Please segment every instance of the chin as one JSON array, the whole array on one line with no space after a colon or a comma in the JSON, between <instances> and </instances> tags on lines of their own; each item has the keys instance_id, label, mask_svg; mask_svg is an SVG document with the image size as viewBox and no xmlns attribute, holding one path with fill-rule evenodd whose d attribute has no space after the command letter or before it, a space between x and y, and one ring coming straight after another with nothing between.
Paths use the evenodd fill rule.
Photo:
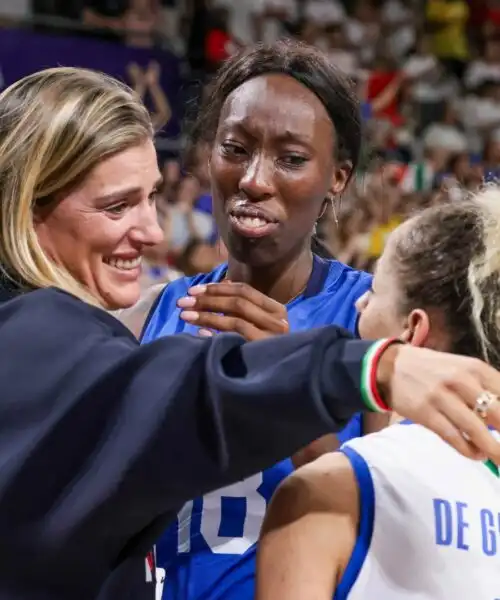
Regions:
<instances>
[{"instance_id":1,"label":"chin","mask_svg":"<svg viewBox=\"0 0 500 600\"><path fill-rule=\"evenodd\" d=\"M258 268L275 264L277 259L280 255L279 248L269 240L264 238L254 239L245 238L232 235L227 241L226 246L228 249L229 255L241 263L250 266Z\"/></svg>"},{"instance_id":2,"label":"chin","mask_svg":"<svg viewBox=\"0 0 500 600\"><path fill-rule=\"evenodd\" d=\"M120 288L112 289L108 289L101 297L105 303L105 307L107 310L114 311L130 308L136 304L139 301L141 293L141 289L139 283L132 285L120 286Z\"/></svg>"}]
</instances>

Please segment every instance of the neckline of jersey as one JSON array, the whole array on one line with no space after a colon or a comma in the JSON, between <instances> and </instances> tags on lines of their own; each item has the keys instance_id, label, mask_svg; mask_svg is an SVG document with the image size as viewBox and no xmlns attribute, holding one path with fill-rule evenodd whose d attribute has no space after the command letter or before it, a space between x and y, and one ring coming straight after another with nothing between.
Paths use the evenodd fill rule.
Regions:
<instances>
[{"instance_id":1,"label":"neckline of jersey","mask_svg":"<svg viewBox=\"0 0 500 600\"><path fill-rule=\"evenodd\" d=\"M495 477L500 478L500 470L499 466L494 463L491 459L486 459L488 460L483 461L483 463L486 467ZM410 425L414 424L412 420L406 419L402 419L402 420L398 422L398 424L403 425Z\"/></svg>"}]
</instances>

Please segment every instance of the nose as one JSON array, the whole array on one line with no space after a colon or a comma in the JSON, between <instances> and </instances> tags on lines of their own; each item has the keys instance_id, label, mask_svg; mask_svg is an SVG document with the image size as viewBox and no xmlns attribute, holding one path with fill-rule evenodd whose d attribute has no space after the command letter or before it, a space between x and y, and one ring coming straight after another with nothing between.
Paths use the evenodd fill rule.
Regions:
<instances>
[{"instance_id":1,"label":"nose","mask_svg":"<svg viewBox=\"0 0 500 600\"><path fill-rule=\"evenodd\" d=\"M239 183L239 187L250 199L259 200L274 194L274 187L273 178L274 168L273 161L261 155L255 154L247 165Z\"/></svg>"},{"instance_id":2,"label":"nose","mask_svg":"<svg viewBox=\"0 0 500 600\"><path fill-rule=\"evenodd\" d=\"M131 230L131 235L134 241L144 246L154 246L164 241L164 233L158 222L156 204L148 201L139 213L138 220L136 227Z\"/></svg>"}]
</instances>

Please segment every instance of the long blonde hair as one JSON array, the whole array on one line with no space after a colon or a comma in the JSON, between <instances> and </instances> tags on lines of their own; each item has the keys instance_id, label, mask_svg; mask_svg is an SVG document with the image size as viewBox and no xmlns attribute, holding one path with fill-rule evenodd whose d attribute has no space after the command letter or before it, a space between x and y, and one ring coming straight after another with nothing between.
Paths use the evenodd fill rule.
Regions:
<instances>
[{"instance_id":1,"label":"long blonde hair","mask_svg":"<svg viewBox=\"0 0 500 600\"><path fill-rule=\"evenodd\" d=\"M154 136L149 113L133 91L113 78L97 72L75 68L53 68L27 76L4 90L0 95L0 268L3 274L22 286L34 288L58 287L94 304L98 303L87 288L65 269L51 261L43 251L36 235L34 222L37 205L51 203L60 193L75 187L102 160Z\"/></svg>"}]
</instances>

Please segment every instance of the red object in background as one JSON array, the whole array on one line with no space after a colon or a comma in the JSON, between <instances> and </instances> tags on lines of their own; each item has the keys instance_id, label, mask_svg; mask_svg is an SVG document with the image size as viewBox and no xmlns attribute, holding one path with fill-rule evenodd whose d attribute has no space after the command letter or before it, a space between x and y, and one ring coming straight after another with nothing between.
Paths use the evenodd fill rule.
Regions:
<instances>
[{"instance_id":1,"label":"red object in background","mask_svg":"<svg viewBox=\"0 0 500 600\"><path fill-rule=\"evenodd\" d=\"M494 24L496 28L500 29L500 8L488 8L487 11L487 16L484 22L489 21Z\"/></svg>"},{"instance_id":2,"label":"red object in background","mask_svg":"<svg viewBox=\"0 0 500 600\"><path fill-rule=\"evenodd\" d=\"M469 11L468 26L474 28L481 28L485 22L488 17L488 11L487 2L484 0L468 0L469 7Z\"/></svg>"},{"instance_id":3,"label":"red object in background","mask_svg":"<svg viewBox=\"0 0 500 600\"><path fill-rule=\"evenodd\" d=\"M367 84L367 100L371 102L390 84L391 84L398 75L398 72L391 72L375 71L370 74ZM383 109L377 112L374 116L388 118L395 126L402 125L403 119L399 112L398 99L399 94L396 94L393 100Z\"/></svg>"},{"instance_id":4,"label":"red object in background","mask_svg":"<svg viewBox=\"0 0 500 600\"><path fill-rule=\"evenodd\" d=\"M226 32L220 29L214 29L209 31L206 37L205 44L205 52L206 58L210 64L216 66L231 56L228 50L232 40L230 35Z\"/></svg>"}]
</instances>

